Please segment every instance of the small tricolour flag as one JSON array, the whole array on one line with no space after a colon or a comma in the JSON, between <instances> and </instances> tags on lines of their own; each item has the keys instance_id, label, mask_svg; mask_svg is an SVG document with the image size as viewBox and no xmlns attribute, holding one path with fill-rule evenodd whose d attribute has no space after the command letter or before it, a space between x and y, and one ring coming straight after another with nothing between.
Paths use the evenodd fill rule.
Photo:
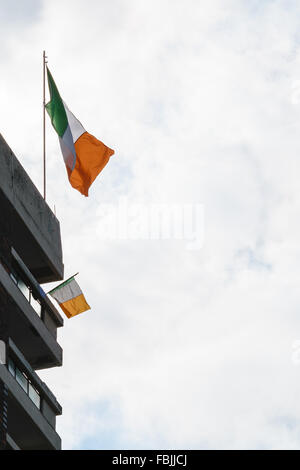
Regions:
<instances>
[{"instance_id":1,"label":"small tricolour flag","mask_svg":"<svg viewBox=\"0 0 300 470\"><path fill-rule=\"evenodd\" d=\"M108 162L114 151L86 131L82 125L71 112L61 97L51 74L47 66L47 72L50 97L50 101L46 105L46 109L51 119L52 124L58 135L60 144L70 183L73 187L82 193L83 195L88 196L88 191L90 186Z\"/></svg>"},{"instance_id":2,"label":"small tricolour flag","mask_svg":"<svg viewBox=\"0 0 300 470\"><path fill-rule=\"evenodd\" d=\"M90 307L87 303L85 298L78 284L75 279L75 276L72 277L55 288L48 293L56 300L67 317L69 318L73 317L90 309Z\"/></svg>"}]
</instances>

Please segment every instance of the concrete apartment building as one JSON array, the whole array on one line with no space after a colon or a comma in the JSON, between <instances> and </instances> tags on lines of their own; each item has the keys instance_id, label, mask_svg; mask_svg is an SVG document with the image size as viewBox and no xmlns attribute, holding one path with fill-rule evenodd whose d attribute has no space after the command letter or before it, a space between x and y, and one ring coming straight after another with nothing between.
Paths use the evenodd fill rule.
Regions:
<instances>
[{"instance_id":1,"label":"concrete apartment building","mask_svg":"<svg viewBox=\"0 0 300 470\"><path fill-rule=\"evenodd\" d=\"M56 431L56 416L61 415L62 409L55 397L38 375L35 371L62 365L62 350L57 341L57 328L64 326L62 317L43 291L41 284L63 279L62 247L59 222L1 135L0 136L0 363L0 450L60 450L62 441Z\"/></svg>"}]
</instances>

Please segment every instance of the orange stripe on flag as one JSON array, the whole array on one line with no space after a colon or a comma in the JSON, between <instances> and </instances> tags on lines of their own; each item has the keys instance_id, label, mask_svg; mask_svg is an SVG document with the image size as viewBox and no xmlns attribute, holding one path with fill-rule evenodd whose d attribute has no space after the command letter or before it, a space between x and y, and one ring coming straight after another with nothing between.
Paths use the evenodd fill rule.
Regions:
<instances>
[{"instance_id":1,"label":"orange stripe on flag","mask_svg":"<svg viewBox=\"0 0 300 470\"><path fill-rule=\"evenodd\" d=\"M70 318L86 311L86 310L90 310L90 306L87 303L85 298L83 294L80 295L60 304L61 308L68 318Z\"/></svg>"},{"instance_id":2,"label":"orange stripe on flag","mask_svg":"<svg viewBox=\"0 0 300 470\"><path fill-rule=\"evenodd\" d=\"M83 195L88 196L88 190L92 183L108 162L110 158L115 152L93 136L87 132L84 132L75 143L76 161L75 167L73 171L69 172L69 181L74 188L80 191Z\"/></svg>"}]
</instances>

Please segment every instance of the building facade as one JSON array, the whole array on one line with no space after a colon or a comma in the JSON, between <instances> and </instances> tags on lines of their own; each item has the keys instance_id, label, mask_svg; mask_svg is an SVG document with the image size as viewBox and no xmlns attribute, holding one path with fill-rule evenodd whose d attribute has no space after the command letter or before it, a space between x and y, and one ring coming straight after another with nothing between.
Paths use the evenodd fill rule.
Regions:
<instances>
[{"instance_id":1,"label":"building facade","mask_svg":"<svg viewBox=\"0 0 300 470\"><path fill-rule=\"evenodd\" d=\"M55 397L44 382L40 379L36 371L62 365L62 350L57 341L57 328L63 327L63 319L42 288L42 284L63 279L63 267L60 229L59 222L1 135L0 136L0 450L61 450L61 440L56 431L56 416L61 415L62 409Z\"/></svg>"}]
</instances>

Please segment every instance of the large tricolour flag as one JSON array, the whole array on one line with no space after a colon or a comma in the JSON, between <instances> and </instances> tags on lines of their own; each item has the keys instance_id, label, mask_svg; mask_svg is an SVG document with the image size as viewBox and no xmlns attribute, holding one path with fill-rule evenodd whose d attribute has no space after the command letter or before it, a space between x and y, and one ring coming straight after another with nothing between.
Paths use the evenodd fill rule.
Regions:
<instances>
[{"instance_id":1,"label":"large tricolour flag","mask_svg":"<svg viewBox=\"0 0 300 470\"><path fill-rule=\"evenodd\" d=\"M51 119L52 124L58 135L60 144L68 174L69 180L72 186L86 196L88 196L88 190L92 183L108 162L114 151L86 131L82 125L71 112L61 97L51 74L47 66L47 72L50 97L50 101L46 105L46 109Z\"/></svg>"}]
</instances>

